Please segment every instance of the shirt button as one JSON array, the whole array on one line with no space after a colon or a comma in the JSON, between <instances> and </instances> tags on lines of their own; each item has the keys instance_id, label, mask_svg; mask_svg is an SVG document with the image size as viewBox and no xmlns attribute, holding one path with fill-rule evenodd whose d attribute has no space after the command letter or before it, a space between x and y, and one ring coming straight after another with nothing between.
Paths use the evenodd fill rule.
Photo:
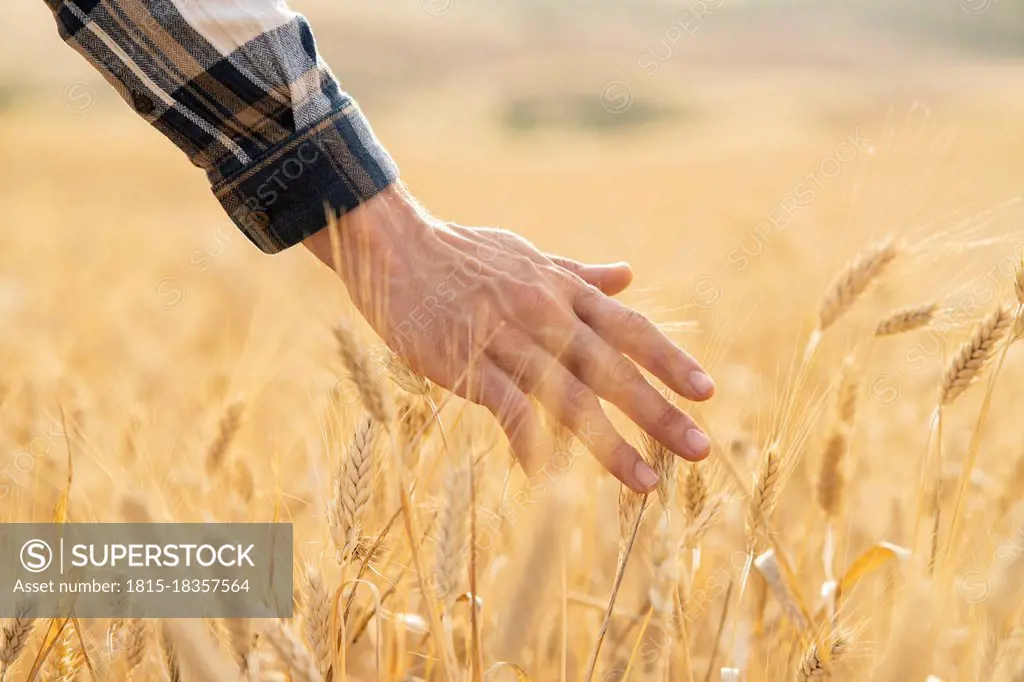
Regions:
<instances>
[{"instance_id":1,"label":"shirt button","mask_svg":"<svg viewBox=\"0 0 1024 682\"><path fill-rule=\"evenodd\" d=\"M132 92L132 103L136 111L141 114L146 115L152 112L156 108L151 98L144 94L139 92Z\"/></svg>"}]
</instances>

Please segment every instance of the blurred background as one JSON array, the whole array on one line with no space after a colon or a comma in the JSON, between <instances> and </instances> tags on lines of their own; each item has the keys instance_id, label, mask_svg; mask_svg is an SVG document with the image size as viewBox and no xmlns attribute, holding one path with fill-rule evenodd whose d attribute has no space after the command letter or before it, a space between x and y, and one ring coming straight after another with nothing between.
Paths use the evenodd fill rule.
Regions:
<instances>
[{"instance_id":1,"label":"blurred background","mask_svg":"<svg viewBox=\"0 0 1024 682\"><path fill-rule=\"evenodd\" d=\"M878 293L879 305L857 322L861 333L887 308L933 298L955 307L984 281L988 298L973 298L957 322L979 316L1014 269L1010 239L1021 240L1019 199L1024 155L1024 6L1016 0L783 1L441 0L294 0L292 7L308 16L327 62L362 106L416 196L436 215L466 224L497 225L519 231L545 250L593 261L629 260L637 270L637 284L624 296L714 367L722 397L706 418L723 439L778 407L779 367L788 364L812 324L824 285L853 254L884 235L908 239L924 252ZM0 317L8 331L0 344L0 360L25 399L56 415L55 395L84 406L95 448L116 448L129 415L140 413L152 445L150 480L163 483L181 452L199 448L215 433L220 404L240 391L262 427L249 436L280 453L317 434L313 416L294 405L312 404L332 386L330 325L346 304L340 285L301 248L268 258L251 246L223 216L201 172L127 107L82 58L62 43L44 2L19 0L0 4L0 230ZM930 396L941 349L930 343L927 365L914 360L915 339L891 345L873 371L884 380L880 408L921 412L900 395ZM825 366L833 368L855 330L844 326Z\"/></svg>"}]
</instances>

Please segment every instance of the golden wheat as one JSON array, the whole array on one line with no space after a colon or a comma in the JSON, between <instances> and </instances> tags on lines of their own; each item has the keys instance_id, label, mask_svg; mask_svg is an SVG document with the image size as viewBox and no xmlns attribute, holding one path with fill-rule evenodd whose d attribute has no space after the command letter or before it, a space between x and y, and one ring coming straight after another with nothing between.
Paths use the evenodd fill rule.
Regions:
<instances>
[{"instance_id":1,"label":"golden wheat","mask_svg":"<svg viewBox=\"0 0 1024 682\"><path fill-rule=\"evenodd\" d=\"M893 241L886 241L872 247L855 258L840 272L826 290L819 312L818 330L825 331L859 299L873 282L877 280L889 265L897 257L899 250Z\"/></svg>"},{"instance_id":2,"label":"golden wheat","mask_svg":"<svg viewBox=\"0 0 1024 682\"><path fill-rule=\"evenodd\" d=\"M937 303L929 303L905 308L895 311L878 323L875 334L880 337L889 336L910 332L924 327L931 323L938 308Z\"/></svg>"},{"instance_id":3,"label":"golden wheat","mask_svg":"<svg viewBox=\"0 0 1024 682\"><path fill-rule=\"evenodd\" d=\"M386 428L390 422L391 412L391 405L379 382L373 373L371 362L363 351L350 328L342 321L335 327L334 332L339 354L346 369L352 377L364 406L375 421Z\"/></svg>"},{"instance_id":4,"label":"golden wheat","mask_svg":"<svg viewBox=\"0 0 1024 682\"><path fill-rule=\"evenodd\" d=\"M366 505L372 494L374 471L373 445L375 422L368 415L359 422L345 455L341 469L334 482L332 499L329 504L328 515L331 534L340 561L346 561L352 556L361 557L364 549L362 522Z\"/></svg>"},{"instance_id":5,"label":"golden wheat","mask_svg":"<svg viewBox=\"0 0 1024 682\"><path fill-rule=\"evenodd\" d=\"M306 566L306 581L307 589L304 602L303 633L308 648L312 652L318 668L322 676L329 677L332 663L332 650L330 634L331 622L331 601L321 576L313 566Z\"/></svg>"},{"instance_id":6,"label":"golden wheat","mask_svg":"<svg viewBox=\"0 0 1024 682\"><path fill-rule=\"evenodd\" d=\"M642 431L640 439L642 450L645 458L651 465L659 477L657 488L657 494L664 508L669 509L672 504L676 485L676 456L650 435Z\"/></svg>"},{"instance_id":7,"label":"golden wheat","mask_svg":"<svg viewBox=\"0 0 1024 682\"><path fill-rule=\"evenodd\" d=\"M3 641L0 647L0 680L5 679L8 670L17 660L23 651L35 625L35 620L22 616L14 616L3 626ZM18 606L20 613L26 613L26 606Z\"/></svg>"},{"instance_id":8,"label":"golden wheat","mask_svg":"<svg viewBox=\"0 0 1024 682\"><path fill-rule=\"evenodd\" d=\"M777 491L781 481L782 467L781 451L778 445L773 443L767 449L761 460L760 467L752 491L748 508L748 526L750 537L749 541L755 544L759 542L760 536L767 534L770 517L775 505Z\"/></svg>"},{"instance_id":9,"label":"golden wheat","mask_svg":"<svg viewBox=\"0 0 1024 682\"><path fill-rule=\"evenodd\" d=\"M181 673L181 665L176 648L167 630L167 625L160 626L160 640L163 660L165 671L170 682L181 682L182 678Z\"/></svg>"},{"instance_id":10,"label":"golden wheat","mask_svg":"<svg viewBox=\"0 0 1024 682\"><path fill-rule=\"evenodd\" d=\"M1006 306L999 306L975 326L969 339L961 345L943 376L940 394L940 403L948 406L982 375L993 358L1000 341L1007 333L1015 318Z\"/></svg>"},{"instance_id":11,"label":"golden wheat","mask_svg":"<svg viewBox=\"0 0 1024 682\"><path fill-rule=\"evenodd\" d=\"M217 436L208 448L206 456L206 473L211 475L220 469L223 464L229 448L239 429L244 405L241 401L234 401L227 406L220 421Z\"/></svg>"},{"instance_id":12,"label":"golden wheat","mask_svg":"<svg viewBox=\"0 0 1024 682\"><path fill-rule=\"evenodd\" d=\"M827 436L820 469L817 491L819 504L827 517L834 518L839 514L845 487L845 479L844 466L850 446L850 441L854 426L859 385L854 357L849 357L845 363L840 383L834 419Z\"/></svg>"},{"instance_id":13,"label":"golden wheat","mask_svg":"<svg viewBox=\"0 0 1024 682\"><path fill-rule=\"evenodd\" d=\"M281 663L288 671L290 679L294 682L320 682L324 679L317 671L316 663L291 630L279 621L276 621L265 630L265 634L269 643L276 653Z\"/></svg>"},{"instance_id":14,"label":"golden wheat","mask_svg":"<svg viewBox=\"0 0 1024 682\"><path fill-rule=\"evenodd\" d=\"M817 644L812 644L804 654L798 670L799 679L803 680L824 679L830 677L833 671L833 666L848 652L849 642L841 636L835 636L828 647L829 653L827 658L821 655Z\"/></svg>"}]
</instances>

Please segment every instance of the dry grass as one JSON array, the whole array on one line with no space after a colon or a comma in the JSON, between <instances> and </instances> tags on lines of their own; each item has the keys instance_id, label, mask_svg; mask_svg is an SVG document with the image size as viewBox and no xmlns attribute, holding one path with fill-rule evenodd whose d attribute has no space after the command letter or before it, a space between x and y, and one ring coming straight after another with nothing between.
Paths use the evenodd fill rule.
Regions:
<instances>
[{"instance_id":1,"label":"dry grass","mask_svg":"<svg viewBox=\"0 0 1024 682\"><path fill-rule=\"evenodd\" d=\"M0 155L11 172L0 187L10 228L0 258L0 375L0 506L3 521L48 521L66 483L67 444L54 425L62 405L74 421L75 484L66 504L68 521L133 521L143 499L156 519L197 522L285 520L294 524L297 609L290 621L212 620L185 636L160 622L121 621L113 650L106 644L107 620L80 622L96 680L452 680L618 681L691 682L800 680L1012 680L1021 667L1019 553L1024 452L1015 390L1024 379L1021 345L1002 346L1024 300L1024 275L1018 271L1020 210L990 211L1021 192L1012 168L1024 155L1017 131L1024 103L1009 111L1020 74L1010 64L976 79L945 71L926 107L889 99L909 86L830 73L772 74L778 83L713 69L674 74L683 58L632 84L638 102L687 93L696 118L603 136L562 129L534 135L494 129L502 88L471 74L398 111L373 102L374 126L397 155L410 186L438 216L515 228L546 250L592 261L631 260L638 282L623 296L712 369L718 395L704 406L684 405L716 443L709 461L678 461L616 414L613 419L663 475L656 497L621 492L574 438L562 443L549 466L529 479L510 460L507 444L487 412L454 398L395 361L353 312L335 277L299 251L265 259L226 226L201 177L115 101L77 117L50 101L0 118ZM27 678L51 622L5 620L0 655L5 682ZM795 211L785 229L773 224L811 170L856 128L873 141L833 178L818 173L814 200ZM69 628L40 664L40 677L91 679ZM531 89L563 88L561 67L592 68L545 52L526 71ZM918 490L963 475L963 492L937 497L935 515L919 519ZM602 84L637 60L633 49L618 66L585 72ZM180 303L162 297L168 277L185 287ZM941 434L929 431L938 395L943 400ZM917 526L935 535L935 546L915 543ZM976 428L983 399L991 399L984 428ZM456 3L443 26L471 4Z\"/></svg>"}]
</instances>

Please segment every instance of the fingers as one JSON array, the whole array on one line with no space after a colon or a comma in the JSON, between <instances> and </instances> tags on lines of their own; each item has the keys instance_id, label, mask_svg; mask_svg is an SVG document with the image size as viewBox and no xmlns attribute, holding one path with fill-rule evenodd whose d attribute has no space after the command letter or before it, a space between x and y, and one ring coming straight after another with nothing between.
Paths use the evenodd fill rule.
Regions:
<instances>
[{"instance_id":1,"label":"fingers","mask_svg":"<svg viewBox=\"0 0 1024 682\"><path fill-rule=\"evenodd\" d=\"M628 355L662 381L672 390L690 400L701 401L708 399L714 394L714 382L693 358L677 346L645 316L592 288L581 289L573 306L580 319L617 350Z\"/></svg>"},{"instance_id":2,"label":"fingers","mask_svg":"<svg viewBox=\"0 0 1024 682\"><path fill-rule=\"evenodd\" d=\"M508 439L513 452L525 471L531 475L540 469L549 458L550 447L540 420L532 404L520 388L499 368L494 365L486 358L479 358L473 371L456 383L451 389L454 393L485 407L494 415Z\"/></svg>"},{"instance_id":3,"label":"fingers","mask_svg":"<svg viewBox=\"0 0 1024 682\"><path fill-rule=\"evenodd\" d=\"M596 394L550 355L536 346L530 347L511 342L507 339L496 341L490 350L491 357L497 365L505 370L522 389L533 394L549 413L565 425L585 444L599 462L614 476L636 492L649 492L657 485L658 476L631 445L619 434L602 408Z\"/></svg>"},{"instance_id":4,"label":"fingers","mask_svg":"<svg viewBox=\"0 0 1024 682\"><path fill-rule=\"evenodd\" d=\"M703 459L710 451L710 440L688 415L683 412L651 385L632 362L610 346L586 325L580 324L572 341L559 358L579 379L593 388L600 396L616 405L635 423L670 450L692 461Z\"/></svg>"},{"instance_id":5,"label":"fingers","mask_svg":"<svg viewBox=\"0 0 1024 682\"><path fill-rule=\"evenodd\" d=\"M627 288L633 279L633 271L627 263L602 264L596 265L586 264L564 257L549 255L548 258L557 265L571 272L609 296L615 295Z\"/></svg>"}]
</instances>

